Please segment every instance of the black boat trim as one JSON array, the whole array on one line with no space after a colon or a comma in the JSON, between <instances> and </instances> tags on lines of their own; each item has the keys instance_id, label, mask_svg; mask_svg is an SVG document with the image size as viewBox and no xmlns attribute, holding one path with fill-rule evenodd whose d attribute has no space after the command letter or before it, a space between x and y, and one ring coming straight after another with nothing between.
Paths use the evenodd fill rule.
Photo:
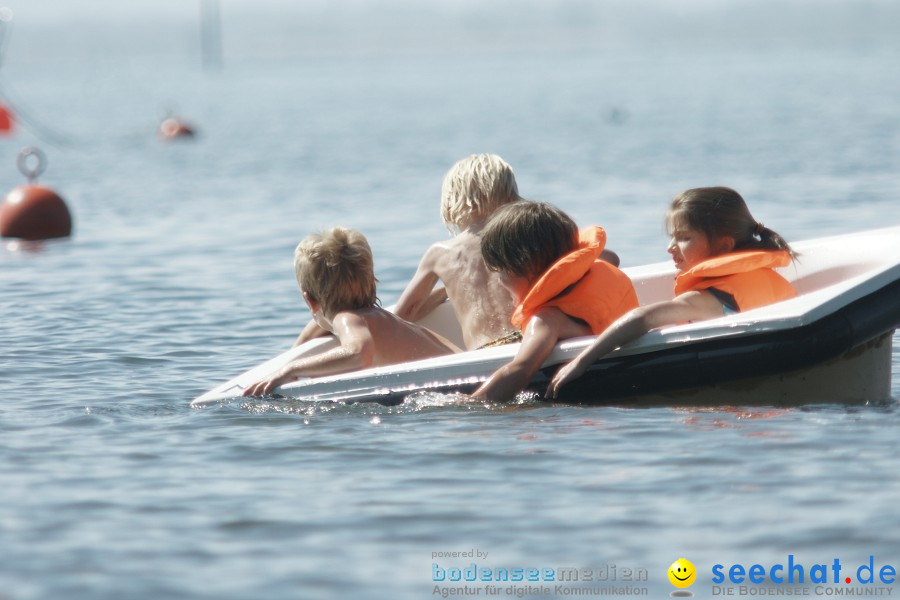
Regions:
<instances>
[{"instance_id":1,"label":"black boat trim","mask_svg":"<svg viewBox=\"0 0 900 600\"><path fill-rule=\"evenodd\" d=\"M784 330L769 331L681 344L651 352L602 359L591 366L582 377L562 388L558 400L563 403L596 404L648 395L701 388L731 381L782 374L810 367L841 356L860 345L888 334L900 325L900 279L895 281L813 322ZM388 405L401 403L406 396L419 391L446 393L471 393L480 383L455 384L436 384L416 389L383 389L378 393L342 398L350 402L366 400ZM527 389L542 395L558 365L540 370Z\"/></svg>"},{"instance_id":2,"label":"black boat trim","mask_svg":"<svg viewBox=\"0 0 900 600\"><path fill-rule=\"evenodd\" d=\"M887 334L900 326L900 280L896 280L820 319L799 327L692 343L654 352L606 359L593 364L582 378L562 388L559 401L598 402L673 391L699 388L742 379L777 375L810 367L841 356L856 347ZM542 391L557 367L542 370L544 382L534 381L536 391Z\"/></svg>"}]
</instances>

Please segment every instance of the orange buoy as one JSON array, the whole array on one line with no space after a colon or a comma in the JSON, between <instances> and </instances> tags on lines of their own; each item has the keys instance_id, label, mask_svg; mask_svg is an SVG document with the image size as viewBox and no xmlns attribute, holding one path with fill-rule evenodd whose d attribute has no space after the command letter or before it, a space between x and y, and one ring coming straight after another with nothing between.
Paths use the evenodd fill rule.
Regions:
<instances>
[{"instance_id":1,"label":"orange buoy","mask_svg":"<svg viewBox=\"0 0 900 600\"><path fill-rule=\"evenodd\" d=\"M188 137L189 138L195 136L193 129L185 122L175 117L168 117L162 121L159 130L159 134L161 138L167 141Z\"/></svg>"},{"instance_id":2,"label":"orange buoy","mask_svg":"<svg viewBox=\"0 0 900 600\"><path fill-rule=\"evenodd\" d=\"M11 110L4 105L0 103L0 135L9 135L13 133L15 121Z\"/></svg>"},{"instance_id":3,"label":"orange buoy","mask_svg":"<svg viewBox=\"0 0 900 600\"><path fill-rule=\"evenodd\" d=\"M18 167L28 177L29 183L18 187L9 192L0 208L0 236L33 241L70 236L72 228L72 219L66 204L56 192L49 188L32 184L37 175L44 170L45 162L42 152L35 148L27 148L19 154ZM34 169L27 169L26 161L31 156L36 156L39 162Z\"/></svg>"}]
</instances>

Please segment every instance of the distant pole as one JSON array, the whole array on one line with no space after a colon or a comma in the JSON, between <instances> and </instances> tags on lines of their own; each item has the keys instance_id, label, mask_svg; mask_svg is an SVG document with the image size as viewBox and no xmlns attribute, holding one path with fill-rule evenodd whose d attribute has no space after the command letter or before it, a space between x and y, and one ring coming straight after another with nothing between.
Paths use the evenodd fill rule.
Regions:
<instances>
[{"instance_id":1,"label":"distant pole","mask_svg":"<svg viewBox=\"0 0 900 600\"><path fill-rule=\"evenodd\" d=\"M0 65L2 65L5 54L5 50L8 38L8 31L11 27L11 23L13 18L13 12L10 8L3 6L5 7L0 7Z\"/></svg>"},{"instance_id":2,"label":"distant pole","mask_svg":"<svg viewBox=\"0 0 900 600\"><path fill-rule=\"evenodd\" d=\"M221 20L219 6L219 0L201 0L200 8L201 12L200 24L201 28L201 42L203 66L205 70L220 69L223 65L221 35Z\"/></svg>"}]
</instances>

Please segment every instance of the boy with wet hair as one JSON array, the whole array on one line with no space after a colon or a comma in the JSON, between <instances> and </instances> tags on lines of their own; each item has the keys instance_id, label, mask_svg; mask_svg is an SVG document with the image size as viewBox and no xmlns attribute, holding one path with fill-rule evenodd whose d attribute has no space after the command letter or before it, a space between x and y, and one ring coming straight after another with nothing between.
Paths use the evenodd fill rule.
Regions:
<instances>
[{"instance_id":1,"label":"boy with wet hair","mask_svg":"<svg viewBox=\"0 0 900 600\"><path fill-rule=\"evenodd\" d=\"M497 211L481 233L481 250L486 267L496 273L502 285L510 292L516 305L510 322L522 331L522 343L514 359L496 371L472 396L479 400L506 402L526 387L558 342L563 339L600 333L621 316L639 305L631 280L616 267L600 258L606 241L605 231L599 227L591 227L579 232L573 220L563 212L549 204L522 200Z\"/></svg>"},{"instance_id":2,"label":"boy with wet hair","mask_svg":"<svg viewBox=\"0 0 900 600\"><path fill-rule=\"evenodd\" d=\"M498 275L487 268L480 253L480 232L497 209L520 200L517 184L512 168L499 156L492 154L476 154L458 161L446 174L442 183L440 210L443 223L455 235L451 239L433 244L424 255L415 274L395 306L397 315L414 321L427 315L437 306L449 298L461 327L466 349L474 349L510 333L509 318L514 305L508 291L500 285ZM435 290L438 281L444 284Z\"/></svg>"},{"instance_id":3,"label":"boy with wet hair","mask_svg":"<svg viewBox=\"0 0 900 600\"><path fill-rule=\"evenodd\" d=\"M467 349L521 340L520 331L510 328L509 321L514 305L513 299L500 283L498 274L487 268L481 253L481 234L488 221L497 210L521 200L512 167L499 156L492 154L475 154L458 161L444 177L441 194L441 217L446 227L456 235L449 240L435 243L426 251L413 278L407 286L395 307L396 313L404 318L415 321L427 315L437 306L449 298L461 327ZM613 252L604 250L603 258L618 265L618 258ZM439 280L444 287L435 288Z\"/></svg>"},{"instance_id":4,"label":"boy with wet hair","mask_svg":"<svg viewBox=\"0 0 900 600\"><path fill-rule=\"evenodd\" d=\"M244 392L244 396L269 394L280 386L302 376L315 377L445 355L460 351L451 342L425 328L409 322L378 306L372 253L366 238L357 231L336 226L329 231L310 235L297 246L294 259L295 273L304 299L313 315L313 320L322 330L336 335L339 346L320 353L295 359L268 378L250 385Z\"/></svg>"}]
</instances>

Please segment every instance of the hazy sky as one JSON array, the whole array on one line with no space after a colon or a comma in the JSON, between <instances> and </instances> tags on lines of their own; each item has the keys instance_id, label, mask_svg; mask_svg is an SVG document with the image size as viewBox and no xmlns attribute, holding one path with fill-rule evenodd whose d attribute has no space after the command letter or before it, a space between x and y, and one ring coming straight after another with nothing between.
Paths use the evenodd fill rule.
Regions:
<instances>
[{"instance_id":1,"label":"hazy sky","mask_svg":"<svg viewBox=\"0 0 900 600\"><path fill-rule=\"evenodd\" d=\"M410 51L467 51L566 46L653 48L674 44L702 48L795 46L826 47L837 44L897 48L900 43L900 1L884 0L491 0L218 0L225 57L276 57L304 53L393 50ZM217 3L213 0L0 0L15 16L7 27L6 62L51 59L63 48L68 56L188 54L198 52L201 5Z\"/></svg>"}]
</instances>

